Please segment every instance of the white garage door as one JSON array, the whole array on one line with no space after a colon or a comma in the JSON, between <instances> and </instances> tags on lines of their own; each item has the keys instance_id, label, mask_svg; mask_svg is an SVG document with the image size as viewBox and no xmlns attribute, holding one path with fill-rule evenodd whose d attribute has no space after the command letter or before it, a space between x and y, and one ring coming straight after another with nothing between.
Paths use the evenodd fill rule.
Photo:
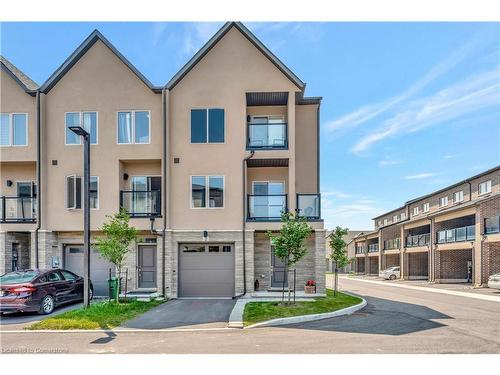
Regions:
<instances>
[{"instance_id":1,"label":"white garage door","mask_svg":"<svg viewBox=\"0 0 500 375\"><path fill-rule=\"evenodd\" d=\"M106 260L101 257L97 251L92 249L90 256L90 278L92 282L94 290L94 295L99 296L108 296L108 287L109 269L111 268L114 277L114 266ZM70 245L65 247L64 258L64 268L80 276L83 276L83 245Z\"/></svg>"},{"instance_id":2,"label":"white garage door","mask_svg":"<svg viewBox=\"0 0 500 375\"><path fill-rule=\"evenodd\" d=\"M223 297L225 298L234 296L234 247L230 244L181 244L179 247L179 297Z\"/></svg>"}]
</instances>

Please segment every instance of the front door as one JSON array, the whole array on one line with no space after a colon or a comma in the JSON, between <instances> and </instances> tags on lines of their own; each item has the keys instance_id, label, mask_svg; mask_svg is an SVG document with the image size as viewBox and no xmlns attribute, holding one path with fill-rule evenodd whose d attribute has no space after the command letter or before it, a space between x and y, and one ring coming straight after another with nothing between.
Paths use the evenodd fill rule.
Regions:
<instances>
[{"instance_id":1,"label":"front door","mask_svg":"<svg viewBox=\"0 0 500 375\"><path fill-rule=\"evenodd\" d=\"M156 246L144 245L140 245L138 251L138 288L156 288Z\"/></svg>"},{"instance_id":2,"label":"front door","mask_svg":"<svg viewBox=\"0 0 500 375\"><path fill-rule=\"evenodd\" d=\"M283 283L286 288L288 284L287 281L287 277L284 264L281 259L277 257L274 253L274 247L271 247L272 272L271 283L271 287L283 287Z\"/></svg>"}]
</instances>

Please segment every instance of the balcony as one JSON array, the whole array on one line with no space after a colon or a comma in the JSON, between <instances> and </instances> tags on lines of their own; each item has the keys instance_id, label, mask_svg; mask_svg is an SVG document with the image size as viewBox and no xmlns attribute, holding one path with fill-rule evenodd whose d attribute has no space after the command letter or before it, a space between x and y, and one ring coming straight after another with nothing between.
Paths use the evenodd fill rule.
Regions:
<instances>
[{"instance_id":1,"label":"balcony","mask_svg":"<svg viewBox=\"0 0 500 375\"><path fill-rule=\"evenodd\" d=\"M400 238L396 238L394 239L384 241L384 250L400 249Z\"/></svg>"},{"instance_id":2,"label":"balcony","mask_svg":"<svg viewBox=\"0 0 500 375\"><path fill-rule=\"evenodd\" d=\"M252 150L263 150L284 149L288 149L288 134L287 123L249 123L247 126L247 149Z\"/></svg>"},{"instance_id":3,"label":"balcony","mask_svg":"<svg viewBox=\"0 0 500 375\"><path fill-rule=\"evenodd\" d=\"M414 247L425 246L429 245L430 241L430 233L425 233L423 234L407 236L406 239L406 247Z\"/></svg>"},{"instance_id":4,"label":"balcony","mask_svg":"<svg viewBox=\"0 0 500 375\"><path fill-rule=\"evenodd\" d=\"M374 253L379 251L379 247L377 243L373 244L369 244L368 247L368 253Z\"/></svg>"},{"instance_id":5,"label":"balcony","mask_svg":"<svg viewBox=\"0 0 500 375\"><path fill-rule=\"evenodd\" d=\"M150 191L120 191L120 206L126 210L132 218L148 218L161 216L161 190L152 190Z\"/></svg>"},{"instance_id":6,"label":"balcony","mask_svg":"<svg viewBox=\"0 0 500 375\"><path fill-rule=\"evenodd\" d=\"M500 216L490 218L486 218L484 224L484 233L486 234L490 234L499 233L500 231Z\"/></svg>"},{"instance_id":7,"label":"balcony","mask_svg":"<svg viewBox=\"0 0 500 375\"><path fill-rule=\"evenodd\" d=\"M475 240L475 228L474 224L469 226L461 227L447 230L437 231L437 243L441 244L446 243L450 243L467 241L471 241Z\"/></svg>"},{"instance_id":8,"label":"balcony","mask_svg":"<svg viewBox=\"0 0 500 375\"><path fill-rule=\"evenodd\" d=\"M359 247L356 247L355 252L355 254L364 254L365 252L365 247L361 246L357 246Z\"/></svg>"},{"instance_id":9,"label":"balcony","mask_svg":"<svg viewBox=\"0 0 500 375\"><path fill-rule=\"evenodd\" d=\"M248 220L261 221L281 220L281 213L288 210L287 203L287 194L274 194L272 195L248 195L247 198L248 216Z\"/></svg>"},{"instance_id":10,"label":"balcony","mask_svg":"<svg viewBox=\"0 0 500 375\"><path fill-rule=\"evenodd\" d=\"M321 208L320 194L297 194L297 211L298 215L306 218L309 220L318 220L322 217L320 212Z\"/></svg>"},{"instance_id":11,"label":"balcony","mask_svg":"<svg viewBox=\"0 0 500 375\"><path fill-rule=\"evenodd\" d=\"M0 196L0 222L5 223L32 223L36 222L37 199L33 197L14 197Z\"/></svg>"}]
</instances>

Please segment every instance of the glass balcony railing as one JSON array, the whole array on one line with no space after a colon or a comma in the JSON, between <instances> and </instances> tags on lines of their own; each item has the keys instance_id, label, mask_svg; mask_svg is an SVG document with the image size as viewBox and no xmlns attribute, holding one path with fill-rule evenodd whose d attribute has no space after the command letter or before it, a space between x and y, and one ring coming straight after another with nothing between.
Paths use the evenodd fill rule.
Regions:
<instances>
[{"instance_id":1,"label":"glass balcony railing","mask_svg":"<svg viewBox=\"0 0 500 375\"><path fill-rule=\"evenodd\" d=\"M368 247L368 253L372 253L377 252L379 251L379 247L377 243L373 244L369 244Z\"/></svg>"},{"instance_id":2,"label":"glass balcony railing","mask_svg":"<svg viewBox=\"0 0 500 375\"><path fill-rule=\"evenodd\" d=\"M153 190L151 191L120 191L120 206L124 208L132 218L149 217L156 217L161 216L161 190Z\"/></svg>"},{"instance_id":3,"label":"glass balcony railing","mask_svg":"<svg viewBox=\"0 0 500 375\"><path fill-rule=\"evenodd\" d=\"M288 145L287 123L249 123L247 126L247 149L286 149Z\"/></svg>"},{"instance_id":4,"label":"glass balcony railing","mask_svg":"<svg viewBox=\"0 0 500 375\"><path fill-rule=\"evenodd\" d=\"M486 218L484 224L484 233L487 234L499 233L500 231L500 216L490 218Z\"/></svg>"},{"instance_id":5,"label":"glass balcony railing","mask_svg":"<svg viewBox=\"0 0 500 375\"><path fill-rule=\"evenodd\" d=\"M439 231L437 233L437 243L449 243L475 240L475 226L473 225L468 226Z\"/></svg>"},{"instance_id":6,"label":"glass balcony railing","mask_svg":"<svg viewBox=\"0 0 500 375\"><path fill-rule=\"evenodd\" d=\"M288 211L287 204L287 194L276 194L274 195L247 195L248 219L251 220L280 220L282 211Z\"/></svg>"},{"instance_id":7,"label":"glass balcony railing","mask_svg":"<svg viewBox=\"0 0 500 375\"><path fill-rule=\"evenodd\" d=\"M430 233L426 233L424 234L415 235L407 236L406 239L406 247L410 247L427 246L430 242Z\"/></svg>"},{"instance_id":8,"label":"glass balcony railing","mask_svg":"<svg viewBox=\"0 0 500 375\"><path fill-rule=\"evenodd\" d=\"M0 222L5 223L13 223L32 222L36 222L37 199L34 197L16 197L0 196Z\"/></svg>"},{"instance_id":9,"label":"glass balcony railing","mask_svg":"<svg viewBox=\"0 0 500 375\"><path fill-rule=\"evenodd\" d=\"M304 217L308 219L320 219L321 217L320 211L321 203L320 198L320 194L297 194L297 211L299 215Z\"/></svg>"}]
</instances>

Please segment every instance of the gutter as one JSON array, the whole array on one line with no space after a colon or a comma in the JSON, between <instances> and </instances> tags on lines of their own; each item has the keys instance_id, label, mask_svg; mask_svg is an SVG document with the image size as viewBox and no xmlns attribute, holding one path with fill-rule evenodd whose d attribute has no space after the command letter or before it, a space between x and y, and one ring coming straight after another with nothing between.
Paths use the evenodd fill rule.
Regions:
<instances>
[{"instance_id":1,"label":"gutter","mask_svg":"<svg viewBox=\"0 0 500 375\"><path fill-rule=\"evenodd\" d=\"M36 90L36 121L37 143L36 170L37 192L37 225L35 231L35 268L39 268L39 246L38 241L39 235L39 231L41 227L41 166L41 138L40 99L40 90Z\"/></svg>"}]
</instances>

